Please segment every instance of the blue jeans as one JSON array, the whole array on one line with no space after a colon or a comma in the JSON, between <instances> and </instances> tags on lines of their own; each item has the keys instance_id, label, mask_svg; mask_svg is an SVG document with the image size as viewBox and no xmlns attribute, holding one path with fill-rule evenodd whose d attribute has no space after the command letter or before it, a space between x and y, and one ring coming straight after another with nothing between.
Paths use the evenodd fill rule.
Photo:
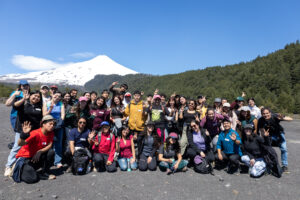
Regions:
<instances>
[{"instance_id":1,"label":"blue jeans","mask_svg":"<svg viewBox=\"0 0 300 200\"><path fill-rule=\"evenodd\" d=\"M241 158L241 159L249 168L250 175L254 177L258 177L262 175L265 172L266 168L266 163L265 163L263 158L259 158L255 159L255 162L253 166L250 165L250 157L247 155L243 155Z\"/></svg>"},{"instance_id":2,"label":"blue jeans","mask_svg":"<svg viewBox=\"0 0 300 200\"><path fill-rule=\"evenodd\" d=\"M128 167L128 163L127 158L120 158L118 159L118 163L120 167L120 168L122 171L126 171ZM130 168L135 170L137 169L137 165L136 161L132 163L130 163ZM134 157L129 158L131 159Z\"/></svg>"},{"instance_id":3,"label":"blue jeans","mask_svg":"<svg viewBox=\"0 0 300 200\"><path fill-rule=\"evenodd\" d=\"M55 158L54 165L61 164L62 156L62 147L63 137L63 133L64 129L62 128L58 129L57 129L53 132L55 133L53 145L55 153Z\"/></svg>"},{"instance_id":4,"label":"blue jeans","mask_svg":"<svg viewBox=\"0 0 300 200\"><path fill-rule=\"evenodd\" d=\"M272 136L271 139L272 137L272 142L278 143L279 147L281 151L281 161L283 166L288 166L288 152L287 145L284 132L281 132L280 136Z\"/></svg>"},{"instance_id":5,"label":"blue jeans","mask_svg":"<svg viewBox=\"0 0 300 200\"><path fill-rule=\"evenodd\" d=\"M173 162L171 163L163 161L162 160L159 164L160 169L163 171L165 171L167 169L171 169L177 162L177 160L173 160ZM177 168L178 171L182 170L186 165L187 167L188 161L183 159L183 161L182 159L178 166L178 170Z\"/></svg>"},{"instance_id":6,"label":"blue jeans","mask_svg":"<svg viewBox=\"0 0 300 200\"><path fill-rule=\"evenodd\" d=\"M15 124L16 122L17 116L10 116L10 120L12 128L13 130L15 128Z\"/></svg>"},{"instance_id":7,"label":"blue jeans","mask_svg":"<svg viewBox=\"0 0 300 200\"><path fill-rule=\"evenodd\" d=\"M6 167L13 167L11 166L15 163L16 159L16 155L21 147L18 145L18 141L20 137L20 133L17 133L16 131L15 135L15 139L13 148L12 148L8 157L7 164L6 162Z\"/></svg>"}]
</instances>

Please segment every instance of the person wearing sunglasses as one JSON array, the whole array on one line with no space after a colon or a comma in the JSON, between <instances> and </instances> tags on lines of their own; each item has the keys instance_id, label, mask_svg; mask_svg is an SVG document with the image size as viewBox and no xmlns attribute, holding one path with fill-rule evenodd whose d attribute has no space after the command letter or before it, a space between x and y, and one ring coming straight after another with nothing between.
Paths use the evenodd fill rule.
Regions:
<instances>
[{"instance_id":1,"label":"person wearing sunglasses","mask_svg":"<svg viewBox=\"0 0 300 200\"><path fill-rule=\"evenodd\" d=\"M86 127L87 123L87 119L83 117L80 117L77 124L77 127L72 129L69 134L68 140L69 142L69 147L65 153L65 160L69 167L67 170L67 172L71 172L71 167L70 167L73 160L73 156L74 156L76 150L83 149L84 149L89 157L90 160L91 158L91 154L88 149L89 145L88 138L92 138L95 134L95 132L92 132Z\"/></svg>"},{"instance_id":2,"label":"person wearing sunglasses","mask_svg":"<svg viewBox=\"0 0 300 200\"><path fill-rule=\"evenodd\" d=\"M195 120L194 119L191 123L191 130L189 131L187 136L189 145L186 151L187 158L188 156L192 162L197 155L201 156L202 159L206 159L208 162L212 162L216 159L215 158L210 145L211 139L211 138L208 132L207 132L197 124Z\"/></svg>"}]
</instances>

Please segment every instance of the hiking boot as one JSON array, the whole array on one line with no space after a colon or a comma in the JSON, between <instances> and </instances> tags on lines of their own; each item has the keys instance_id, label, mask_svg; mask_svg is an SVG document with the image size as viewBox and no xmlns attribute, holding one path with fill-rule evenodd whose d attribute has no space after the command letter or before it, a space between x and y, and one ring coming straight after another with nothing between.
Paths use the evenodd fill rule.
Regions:
<instances>
[{"instance_id":1,"label":"hiking boot","mask_svg":"<svg viewBox=\"0 0 300 200\"><path fill-rule=\"evenodd\" d=\"M9 177L10 176L12 172L12 168L8 167L6 167L5 170L4 175L5 177Z\"/></svg>"},{"instance_id":2,"label":"hiking boot","mask_svg":"<svg viewBox=\"0 0 300 200\"><path fill-rule=\"evenodd\" d=\"M286 166L282 166L282 168L281 168L283 173L291 173L288 171L288 167Z\"/></svg>"}]
</instances>

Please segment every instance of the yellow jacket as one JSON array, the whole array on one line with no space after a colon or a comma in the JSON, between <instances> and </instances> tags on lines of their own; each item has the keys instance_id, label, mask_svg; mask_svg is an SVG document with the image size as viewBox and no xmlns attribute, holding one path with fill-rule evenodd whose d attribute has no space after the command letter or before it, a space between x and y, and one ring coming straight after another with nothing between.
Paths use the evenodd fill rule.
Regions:
<instances>
[{"instance_id":1,"label":"yellow jacket","mask_svg":"<svg viewBox=\"0 0 300 200\"><path fill-rule=\"evenodd\" d=\"M144 130L144 127L147 115L144 114L143 109L143 102L142 100L140 101L136 104L134 100L132 100L126 107L125 111L125 115L126 117L130 116L129 117L128 125L131 130L142 131Z\"/></svg>"}]
</instances>

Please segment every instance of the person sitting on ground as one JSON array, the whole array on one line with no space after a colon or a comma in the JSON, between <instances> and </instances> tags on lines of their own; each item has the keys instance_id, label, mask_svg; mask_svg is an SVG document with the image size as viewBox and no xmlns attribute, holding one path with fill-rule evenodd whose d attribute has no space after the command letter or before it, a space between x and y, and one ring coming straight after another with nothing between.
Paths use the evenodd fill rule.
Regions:
<instances>
[{"instance_id":1,"label":"person sitting on ground","mask_svg":"<svg viewBox=\"0 0 300 200\"><path fill-rule=\"evenodd\" d=\"M145 130L140 136L141 139L138 140L138 144L139 170L141 171L145 171L148 169L151 171L155 171L157 167L157 161L156 152L159 147L160 143L160 140L158 135L156 131L155 132L155 127L154 123L150 121L147 125Z\"/></svg>"},{"instance_id":2,"label":"person sitting on ground","mask_svg":"<svg viewBox=\"0 0 300 200\"><path fill-rule=\"evenodd\" d=\"M253 132L253 125L249 124L246 124L243 128L243 134L244 132L242 149L243 155L241 158L242 162L244 162L249 168L250 172L250 176L255 177L259 177L265 172L266 168L266 163L264 162L263 155L263 151L262 145L266 145L270 146L270 140L268 132L265 132L263 137L260 136Z\"/></svg>"},{"instance_id":3,"label":"person sitting on ground","mask_svg":"<svg viewBox=\"0 0 300 200\"><path fill-rule=\"evenodd\" d=\"M160 145L158 152L158 159L160 162L158 167L162 170L160 171L166 171L168 175L175 172L180 171L186 171L188 162L187 160L183 160L180 151L180 146L178 140L178 135L172 131L166 139L166 146L163 144Z\"/></svg>"},{"instance_id":4,"label":"person sitting on ground","mask_svg":"<svg viewBox=\"0 0 300 200\"><path fill-rule=\"evenodd\" d=\"M75 153L76 150L83 149L85 150L87 155L88 155L89 159L92 157L90 152L89 151L89 144L88 140L89 138L92 139L95 134L95 133L86 128L87 123L87 119L83 117L80 117L78 121L78 127L71 130L68 136L69 148L68 147L65 153L65 158L66 162L69 167L67 170L67 172L71 172L71 165L73 161L73 157Z\"/></svg>"},{"instance_id":5,"label":"person sitting on ground","mask_svg":"<svg viewBox=\"0 0 300 200\"><path fill-rule=\"evenodd\" d=\"M262 110L262 117L259 119L258 124L258 129L260 134L264 134L264 132L268 131L272 140L272 146L279 146L281 151L281 155L282 169L283 172L288 172L288 153L284 130L282 126L280 125L280 121L289 121L294 120L291 118L286 116L274 114L272 114L270 109L269 108L265 108L263 109Z\"/></svg>"},{"instance_id":6,"label":"person sitting on ground","mask_svg":"<svg viewBox=\"0 0 300 200\"><path fill-rule=\"evenodd\" d=\"M96 171L101 172L105 171L109 172L113 172L117 171L116 164L114 160L115 150L115 136L111 133L110 132L110 127L109 122L105 121L100 124L100 129L97 133L93 138L94 139L89 139L89 143L92 145L93 157L94 166L96 170Z\"/></svg>"},{"instance_id":7,"label":"person sitting on ground","mask_svg":"<svg viewBox=\"0 0 300 200\"><path fill-rule=\"evenodd\" d=\"M230 173L234 173L238 171L239 167L239 160L241 155L242 157L242 153L240 148L241 140L239 134L231 128L231 123L229 119L225 118L223 121L224 131L222 131L219 135L217 145L217 153L215 156L217 160L223 163L225 162L229 162L228 164L228 168L227 172Z\"/></svg>"},{"instance_id":8,"label":"person sitting on ground","mask_svg":"<svg viewBox=\"0 0 300 200\"><path fill-rule=\"evenodd\" d=\"M129 169L136 170L137 168L137 164L136 160L134 144L132 135L130 135L130 131L128 127L126 126L122 126L121 131L121 137L117 138L116 145L116 152L118 152L119 153L118 162L119 165L121 170L124 171L131 170Z\"/></svg>"},{"instance_id":9,"label":"person sitting on ground","mask_svg":"<svg viewBox=\"0 0 300 200\"><path fill-rule=\"evenodd\" d=\"M215 158L210 145L211 139L209 133L202 129L194 119L191 123L191 130L188 131L188 135L187 136L189 145L185 153L190 159L190 161L194 162L194 160L195 156L200 155L203 159L205 158L209 163L214 162Z\"/></svg>"},{"instance_id":10,"label":"person sitting on ground","mask_svg":"<svg viewBox=\"0 0 300 200\"><path fill-rule=\"evenodd\" d=\"M55 119L51 115L47 115L42 118L41 124L41 128L31 131L31 123L27 121L23 123L22 128L23 129L19 139L18 144L21 148L15 157L18 159L15 166L13 174L13 178L15 182L19 182L23 181L27 183L35 183L42 179L55 179L56 177L51 174L50 167L53 165L55 153L52 146L54 135L53 131L56 123ZM37 170L42 167L41 171L38 175Z\"/></svg>"}]
</instances>

